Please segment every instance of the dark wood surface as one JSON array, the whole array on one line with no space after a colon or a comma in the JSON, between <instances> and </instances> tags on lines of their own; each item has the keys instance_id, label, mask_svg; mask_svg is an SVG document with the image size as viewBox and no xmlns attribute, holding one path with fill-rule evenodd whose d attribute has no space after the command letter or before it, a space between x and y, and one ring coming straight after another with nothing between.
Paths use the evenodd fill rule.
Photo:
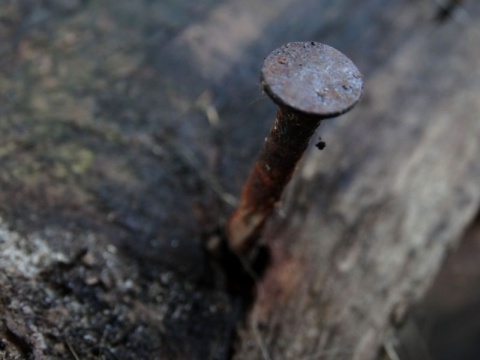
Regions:
<instances>
[{"instance_id":1,"label":"dark wood surface","mask_svg":"<svg viewBox=\"0 0 480 360\"><path fill-rule=\"evenodd\" d=\"M108 359L228 359L232 350L235 359L371 359L391 340L402 313L418 300L432 281L449 248L455 244L479 208L480 144L479 100L479 4L467 0L443 22L434 19L439 9L434 1L218 0L201 1L53 0L0 0L0 311L0 357ZM321 125L319 133L328 145L321 153L314 147L307 156L262 240L270 249L272 262L256 286L257 297L242 323L240 299L227 293L228 284L222 270L204 250L204 243L218 239L249 168L274 117L274 106L259 90L258 73L264 57L276 47L293 40L315 40L334 46L352 59L365 76L365 91L361 103L351 114Z\"/></svg>"}]
</instances>

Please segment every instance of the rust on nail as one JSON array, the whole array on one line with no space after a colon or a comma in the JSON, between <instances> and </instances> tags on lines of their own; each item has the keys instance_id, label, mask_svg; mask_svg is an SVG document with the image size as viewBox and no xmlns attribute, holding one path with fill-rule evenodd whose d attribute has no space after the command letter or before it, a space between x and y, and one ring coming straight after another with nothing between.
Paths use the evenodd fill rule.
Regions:
<instances>
[{"instance_id":1,"label":"rust on nail","mask_svg":"<svg viewBox=\"0 0 480 360\"><path fill-rule=\"evenodd\" d=\"M320 43L310 42L306 43L300 42L293 42L273 51L265 60L261 73L261 81L263 89L277 104L286 106L303 114L308 114L325 118L338 116L350 110L359 100L362 89L362 76L352 61L336 49Z\"/></svg>"},{"instance_id":2,"label":"rust on nail","mask_svg":"<svg viewBox=\"0 0 480 360\"><path fill-rule=\"evenodd\" d=\"M239 202L227 225L227 236L231 248L238 253L248 254L255 245L266 221L273 211L280 198L311 138L322 120L340 115L350 110L359 100L362 89L362 76L354 64L342 53L324 44L313 42L296 42L287 44L271 53L265 60L261 73L261 87L279 106L276 118L265 143L243 187Z\"/></svg>"}]
</instances>

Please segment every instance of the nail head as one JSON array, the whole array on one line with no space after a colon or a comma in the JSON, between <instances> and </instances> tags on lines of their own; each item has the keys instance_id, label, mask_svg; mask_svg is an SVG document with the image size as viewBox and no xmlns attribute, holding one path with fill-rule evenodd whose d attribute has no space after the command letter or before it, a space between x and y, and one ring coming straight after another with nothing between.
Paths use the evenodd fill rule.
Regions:
<instances>
[{"instance_id":1,"label":"nail head","mask_svg":"<svg viewBox=\"0 0 480 360\"><path fill-rule=\"evenodd\" d=\"M306 114L326 118L340 115L351 109L359 100L363 86L362 75L350 59L334 48L317 42L291 42L275 50L266 58L261 71L261 79L262 87L271 98L278 104Z\"/></svg>"}]
</instances>

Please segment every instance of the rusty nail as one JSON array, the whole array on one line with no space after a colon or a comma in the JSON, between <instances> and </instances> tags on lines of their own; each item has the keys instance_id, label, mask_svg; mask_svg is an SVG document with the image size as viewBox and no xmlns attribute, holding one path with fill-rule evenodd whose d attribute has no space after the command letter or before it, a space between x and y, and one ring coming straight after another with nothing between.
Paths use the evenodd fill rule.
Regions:
<instances>
[{"instance_id":1,"label":"rusty nail","mask_svg":"<svg viewBox=\"0 0 480 360\"><path fill-rule=\"evenodd\" d=\"M275 121L260 153L250 172L242 190L239 202L227 224L227 236L230 247L237 253L247 254L254 248L266 220L271 215L294 171L297 163L308 146L309 141L322 120L338 116L352 109L359 100L362 90L362 76L350 59L332 47L316 42L291 42L273 51L265 60L261 72L261 87L279 107Z\"/></svg>"}]
</instances>

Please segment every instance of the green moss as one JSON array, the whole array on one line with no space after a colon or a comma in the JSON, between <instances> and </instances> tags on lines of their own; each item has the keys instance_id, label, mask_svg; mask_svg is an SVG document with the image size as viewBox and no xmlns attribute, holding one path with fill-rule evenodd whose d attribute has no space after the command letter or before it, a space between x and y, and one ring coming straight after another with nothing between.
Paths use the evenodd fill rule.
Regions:
<instances>
[{"instance_id":1,"label":"green moss","mask_svg":"<svg viewBox=\"0 0 480 360\"><path fill-rule=\"evenodd\" d=\"M70 143L56 148L57 154L54 169L54 174L58 177L65 177L72 173L76 175L80 175L84 174L88 171L92 164L95 156L93 151L87 148L83 148L75 144Z\"/></svg>"}]
</instances>

